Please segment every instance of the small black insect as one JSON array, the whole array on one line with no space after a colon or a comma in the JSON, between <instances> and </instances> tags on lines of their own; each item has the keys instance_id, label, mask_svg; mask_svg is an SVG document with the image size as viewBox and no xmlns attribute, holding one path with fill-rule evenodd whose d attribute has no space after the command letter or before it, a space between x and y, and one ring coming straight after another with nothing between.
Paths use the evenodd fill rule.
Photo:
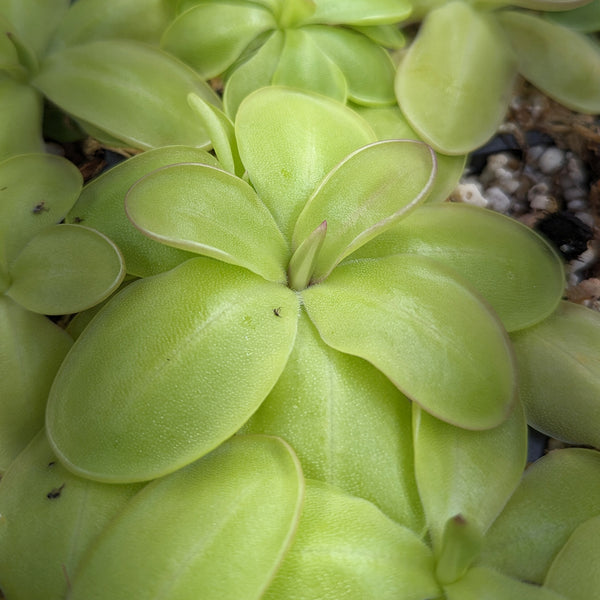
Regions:
<instances>
[{"instance_id":1,"label":"small black insect","mask_svg":"<svg viewBox=\"0 0 600 600\"><path fill-rule=\"evenodd\" d=\"M58 498L61 494L66 484L64 482L60 487L52 489L51 491L46 494L47 498L51 500Z\"/></svg>"},{"instance_id":2,"label":"small black insect","mask_svg":"<svg viewBox=\"0 0 600 600\"><path fill-rule=\"evenodd\" d=\"M45 201L40 201L42 202L37 203L32 210L33 215L34 214L40 214L43 212L48 212L50 209L45 206Z\"/></svg>"},{"instance_id":3,"label":"small black insect","mask_svg":"<svg viewBox=\"0 0 600 600\"><path fill-rule=\"evenodd\" d=\"M85 220L82 218L77 216L73 218L73 223L78 224L82 223Z\"/></svg>"},{"instance_id":4,"label":"small black insect","mask_svg":"<svg viewBox=\"0 0 600 600\"><path fill-rule=\"evenodd\" d=\"M281 313L281 307L278 307L273 309L273 312L276 317L280 317L281 316L280 311Z\"/></svg>"},{"instance_id":5,"label":"small black insect","mask_svg":"<svg viewBox=\"0 0 600 600\"><path fill-rule=\"evenodd\" d=\"M50 461L52 462L49 462L47 466L49 467L53 467L55 465L55 461Z\"/></svg>"}]
</instances>

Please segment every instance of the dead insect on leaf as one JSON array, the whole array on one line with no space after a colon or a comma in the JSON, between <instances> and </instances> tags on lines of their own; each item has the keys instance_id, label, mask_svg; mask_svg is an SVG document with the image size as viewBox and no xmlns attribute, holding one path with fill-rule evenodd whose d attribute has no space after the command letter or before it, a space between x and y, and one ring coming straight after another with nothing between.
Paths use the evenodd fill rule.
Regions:
<instances>
[{"instance_id":1,"label":"dead insect on leaf","mask_svg":"<svg viewBox=\"0 0 600 600\"><path fill-rule=\"evenodd\" d=\"M47 498L51 500L58 498L61 494L66 484L64 482L60 487L52 489L51 491L46 494Z\"/></svg>"},{"instance_id":2,"label":"dead insect on leaf","mask_svg":"<svg viewBox=\"0 0 600 600\"><path fill-rule=\"evenodd\" d=\"M43 212L49 212L50 209L45 206L45 201L40 201L42 202L37 203L32 210L33 215L34 214L40 214Z\"/></svg>"},{"instance_id":3,"label":"dead insect on leaf","mask_svg":"<svg viewBox=\"0 0 600 600\"><path fill-rule=\"evenodd\" d=\"M281 307L278 307L273 309L273 312L276 317L280 317L281 316L280 311L281 313Z\"/></svg>"}]
</instances>

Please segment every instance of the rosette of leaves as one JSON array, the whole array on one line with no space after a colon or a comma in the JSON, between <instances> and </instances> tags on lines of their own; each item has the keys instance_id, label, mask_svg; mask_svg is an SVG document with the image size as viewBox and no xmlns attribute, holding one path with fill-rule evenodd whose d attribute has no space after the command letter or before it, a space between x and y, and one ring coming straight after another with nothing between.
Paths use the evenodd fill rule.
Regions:
<instances>
[{"instance_id":1,"label":"rosette of leaves","mask_svg":"<svg viewBox=\"0 0 600 600\"><path fill-rule=\"evenodd\" d=\"M474 3L462 0L449 2L425 2L419 10L420 2L415 2L415 12L424 16L421 28L400 62L395 81L395 89L399 105L412 126L423 139L437 150L449 154L463 154L483 145L495 132L505 116L515 77L519 73L553 99L573 110L593 114L600 112L600 50L596 40L543 17L537 12L506 8L512 6L539 11L563 10L580 6L587 2L575 1L526 0L521 2L502 2L495 0Z\"/></svg>"},{"instance_id":2,"label":"rosette of leaves","mask_svg":"<svg viewBox=\"0 0 600 600\"><path fill-rule=\"evenodd\" d=\"M1 394L0 469L4 469L43 424L45 403L52 380L71 343L69 336L44 316L70 314L90 307L106 298L117 288L124 276L124 266L120 253L114 244L101 233L83 226L59 224L75 201L81 189L82 177L75 166L61 157L45 154L16 155L0 163L0 318L3 324L0 338Z\"/></svg>"},{"instance_id":3,"label":"rosette of leaves","mask_svg":"<svg viewBox=\"0 0 600 600\"><path fill-rule=\"evenodd\" d=\"M224 105L228 115L234 115L242 99L256 89L270 84L291 86L321 93L344 102L348 99L358 104L377 105L394 103L393 81L395 69L390 57L384 47L397 48L403 46L404 40L395 24L409 16L411 5L403 0L363 0L348 2L337 0L269 0L265 1L231 0L182 0L178 7L179 14L163 35L162 47L192 66L206 79L225 76Z\"/></svg>"},{"instance_id":4,"label":"rosette of leaves","mask_svg":"<svg viewBox=\"0 0 600 600\"><path fill-rule=\"evenodd\" d=\"M48 433L58 457L75 472L100 480L120 482L149 479L171 472L207 453L238 430L257 409L280 378L296 346L299 319L308 319L323 344L342 354L366 359L406 395L439 417L466 428L485 429L503 422L515 401L514 361L504 327L515 330L542 319L554 310L563 289L561 262L547 244L523 226L487 211L448 206L419 207L434 180L434 154L424 143L413 141L377 141L372 129L357 114L334 100L285 88L266 88L251 95L241 106L234 127L224 116L196 98L191 103L214 114L215 147L222 167L200 163L173 164L149 173L130 189L125 207L135 226L154 240L201 255L163 273L134 282L108 303L81 335L60 370L52 389L47 414ZM355 255L370 246L372 257ZM235 175L245 169L247 180Z\"/></svg>"}]
</instances>

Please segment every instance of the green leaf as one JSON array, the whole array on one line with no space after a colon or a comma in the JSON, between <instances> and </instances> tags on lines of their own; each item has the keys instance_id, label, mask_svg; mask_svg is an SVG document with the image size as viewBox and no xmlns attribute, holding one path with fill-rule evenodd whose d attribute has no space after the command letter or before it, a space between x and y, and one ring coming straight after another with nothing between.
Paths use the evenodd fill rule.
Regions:
<instances>
[{"instance_id":1,"label":"green leaf","mask_svg":"<svg viewBox=\"0 0 600 600\"><path fill-rule=\"evenodd\" d=\"M234 62L251 42L263 32L276 29L277 25L272 14L267 10L251 2L227 1L204 2L188 9L177 17L165 31L161 43L163 48L168 52L175 55L194 68L202 77L207 79L220 75Z\"/></svg>"},{"instance_id":2,"label":"green leaf","mask_svg":"<svg viewBox=\"0 0 600 600\"><path fill-rule=\"evenodd\" d=\"M175 3L168 0L121 0L117 3L104 0L78 0L72 4L62 20L53 40L53 48L61 47L65 45L72 46L98 40L121 38L143 42L157 44L162 34L174 15L173 7L169 6Z\"/></svg>"},{"instance_id":3,"label":"green leaf","mask_svg":"<svg viewBox=\"0 0 600 600\"><path fill-rule=\"evenodd\" d=\"M55 52L42 64L39 75L31 82L53 102L76 118L87 122L132 147L146 150L155 147L176 144L204 147L209 145L208 135L194 111L187 103L188 93L195 93L213 104L220 104L216 94L193 70L157 48L133 41L112 40L92 42Z\"/></svg>"},{"instance_id":4,"label":"green leaf","mask_svg":"<svg viewBox=\"0 0 600 600\"><path fill-rule=\"evenodd\" d=\"M286 282L286 266L288 259L287 244L268 210L247 183L231 174L215 167L189 163L165 167L148 174L134 185L127 194L125 208L132 222L144 233L153 239L181 249L213 257L225 262L247 268L268 280L282 283Z\"/></svg>"},{"instance_id":5,"label":"green leaf","mask_svg":"<svg viewBox=\"0 0 600 600\"><path fill-rule=\"evenodd\" d=\"M295 294L283 286L269 282L244 269L206 258L195 258L168 272L133 283L111 300L94 319L78 339L59 372L51 391L47 415L48 434L59 458L75 472L94 479L115 482L141 481L167 474L203 456L238 430L265 398L282 372L294 342L299 310Z\"/></svg>"},{"instance_id":6,"label":"green leaf","mask_svg":"<svg viewBox=\"0 0 600 600\"><path fill-rule=\"evenodd\" d=\"M369 38L354 30L327 26L314 25L303 28L327 56L339 67L347 82L348 98L359 104L378 106L395 103L394 82L395 68L389 54L378 45L372 42Z\"/></svg>"},{"instance_id":7,"label":"green leaf","mask_svg":"<svg viewBox=\"0 0 600 600\"><path fill-rule=\"evenodd\" d=\"M290 237L295 222L304 204L327 173L348 154L358 148L375 140L373 133L365 121L345 106L326 97L286 88L270 87L251 94L240 107L235 124L240 154L251 181L259 196L267 206L284 233Z\"/></svg>"},{"instance_id":8,"label":"green leaf","mask_svg":"<svg viewBox=\"0 0 600 600\"><path fill-rule=\"evenodd\" d=\"M76 167L69 161L61 157L48 154L28 154L11 157L0 164L0 270L6 270L30 239L45 228L62 220L75 201L81 190L82 176Z\"/></svg>"},{"instance_id":9,"label":"green leaf","mask_svg":"<svg viewBox=\"0 0 600 600\"><path fill-rule=\"evenodd\" d=\"M591 0L512 0L508 2L502 2L502 4L511 5L538 11L557 11L576 8L584 5ZM494 3L498 4L498 0L485 0Z\"/></svg>"},{"instance_id":10,"label":"green leaf","mask_svg":"<svg viewBox=\"0 0 600 600\"><path fill-rule=\"evenodd\" d=\"M351 28L364 35L372 41L385 48L394 49L399 49L404 47L406 43L406 38L397 26L393 25L384 25L364 26L356 25Z\"/></svg>"},{"instance_id":11,"label":"green leaf","mask_svg":"<svg viewBox=\"0 0 600 600\"><path fill-rule=\"evenodd\" d=\"M3 594L15 600L63 600L83 555L110 521L139 489L140 485L113 485L101 484L74 476L58 462L49 445L44 431L40 431L30 444L17 458L3 477L0 486L0 578Z\"/></svg>"},{"instance_id":12,"label":"green leaf","mask_svg":"<svg viewBox=\"0 0 600 600\"><path fill-rule=\"evenodd\" d=\"M360 149L348 156L330 172L307 202L299 216L294 230L293 245L298 247L322 221L326 221L328 232L317 259L312 281L317 282L326 278L340 261L373 238L378 236L422 202L433 182L435 174L435 157L433 151L422 142L390 140L375 143Z\"/></svg>"},{"instance_id":13,"label":"green leaf","mask_svg":"<svg viewBox=\"0 0 600 600\"><path fill-rule=\"evenodd\" d=\"M532 426L556 438L575 443L600 447L600 357L598 351L600 344L600 313L568 302L562 302L553 314L537 325L511 335L519 367L520 394L526 409L528 420Z\"/></svg>"},{"instance_id":14,"label":"green leaf","mask_svg":"<svg viewBox=\"0 0 600 600\"><path fill-rule=\"evenodd\" d=\"M302 298L307 311L324 341L337 350L365 358L385 374L400 390L434 416L467 429L485 429L497 426L506 419L514 400L515 378L512 356L507 336L496 318L475 294L442 265L427 258L411 255L396 255L381 259L349 261L338 266L326 280L303 291Z\"/></svg>"},{"instance_id":15,"label":"green leaf","mask_svg":"<svg viewBox=\"0 0 600 600\"><path fill-rule=\"evenodd\" d=\"M592 114L600 113L600 47L596 41L567 28L530 15L514 11L502 11L496 16L503 27L514 50L519 59L519 70L522 75L549 96L572 110Z\"/></svg>"},{"instance_id":16,"label":"green leaf","mask_svg":"<svg viewBox=\"0 0 600 600\"><path fill-rule=\"evenodd\" d=\"M516 65L510 48L501 30L490 15L474 10L467 2L458 1L447 3L428 14L416 38L408 50L398 68L395 86L398 103L410 123L423 139L440 152L448 154L464 154L484 144L494 133L504 118L516 73Z\"/></svg>"},{"instance_id":17,"label":"green leaf","mask_svg":"<svg viewBox=\"0 0 600 600\"><path fill-rule=\"evenodd\" d=\"M318 23L356 25L378 25L398 23L408 17L412 8L409 2L405 0L348 0L341 2L334 0L316 0L316 12L308 21Z\"/></svg>"},{"instance_id":18,"label":"green leaf","mask_svg":"<svg viewBox=\"0 0 600 600\"><path fill-rule=\"evenodd\" d=\"M233 438L199 461L149 485L136 496L104 532L73 580L70 600L89 599L100 590L113 600L141 597L150 598L224 600L259 599L268 585L292 539L300 512L304 487L301 468L290 447L279 439L262 436L246 436Z\"/></svg>"},{"instance_id":19,"label":"green leaf","mask_svg":"<svg viewBox=\"0 0 600 600\"><path fill-rule=\"evenodd\" d=\"M577 31L588 33L592 33L600 30L600 0L592 0L592 1L580 7L574 9L549 13L544 17L553 22Z\"/></svg>"},{"instance_id":20,"label":"green leaf","mask_svg":"<svg viewBox=\"0 0 600 600\"><path fill-rule=\"evenodd\" d=\"M277 18L279 28L285 30L297 27L306 22L315 11L316 5L315 0L286 0L281 2Z\"/></svg>"},{"instance_id":21,"label":"green leaf","mask_svg":"<svg viewBox=\"0 0 600 600\"><path fill-rule=\"evenodd\" d=\"M273 75L277 68L284 43L284 35L282 31L275 31L266 38L264 42L256 52L235 68L226 81L223 94L223 103L226 112L233 120L241 103L248 95L262 87L271 86Z\"/></svg>"},{"instance_id":22,"label":"green leaf","mask_svg":"<svg viewBox=\"0 0 600 600\"><path fill-rule=\"evenodd\" d=\"M303 29L289 29L284 32L284 42L278 66L273 75L272 84L277 85L285 85L325 95L341 102L345 102L347 97L347 86L346 79L340 69L319 47L308 33Z\"/></svg>"},{"instance_id":23,"label":"green leaf","mask_svg":"<svg viewBox=\"0 0 600 600\"><path fill-rule=\"evenodd\" d=\"M82 224L96 229L106 235L116 243L125 258L127 273L143 277L156 274L170 269L195 256L191 253L182 251L151 240L136 229L127 217L124 208L125 196L130 187L139 179L151 172L162 167L183 162L196 162L214 166L220 165L213 156L200 149L182 146L171 146L148 151L130 158L113 167L86 185L78 199L66 218L67 223Z\"/></svg>"},{"instance_id":24,"label":"green leaf","mask_svg":"<svg viewBox=\"0 0 600 600\"><path fill-rule=\"evenodd\" d=\"M301 291L309 285L316 265L319 254L325 240L327 232L327 222L324 221L318 226L306 237L294 252L289 262L288 271L288 284L290 288L297 291Z\"/></svg>"},{"instance_id":25,"label":"green leaf","mask_svg":"<svg viewBox=\"0 0 600 600\"><path fill-rule=\"evenodd\" d=\"M578 526L555 558L545 578L544 585L549 588L566 596L571 600L598 600L600 596L600 566L598 556L598 541L600 537L600 514L584 522Z\"/></svg>"},{"instance_id":26,"label":"green leaf","mask_svg":"<svg viewBox=\"0 0 600 600\"><path fill-rule=\"evenodd\" d=\"M30 86L20 83L9 77L0 75L0 110L3 117L0 121L0 161L4 161L13 155L44 152L41 126L42 122L42 97ZM16 122L19 126L15 127Z\"/></svg>"},{"instance_id":27,"label":"green leaf","mask_svg":"<svg viewBox=\"0 0 600 600\"><path fill-rule=\"evenodd\" d=\"M0 389L0 472L4 471L21 450L26 446L44 424L44 414L49 390L58 369L62 361L72 344L71 338L60 328L44 316L27 311L4 295L0 295Z\"/></svg>"},{"instance_id":28,"label":"green leaf","mask_svg":"<svg viewBox=\"0 0 600 600\"><path fill-rule=\"evenodd\" d=\"M485 537L480 563L501 571L513 577L541 584L553 560L577 527L585 521L600 514L600 453L588 449L572 448L552 452L540 459L526 470L521 483Z\"/></svg>"},{"instance_id":29,"label":"green leaf","mask_svg":"<svg viewBox=\"0 0 600 600\"><path fill-rule=\"evenodd\" d=\"M463 204L443 204L435 206L423 206L357 252L354 257L380 257L395 254L416 254L429 257L459 272L492 306L509 332L530 326L546 318L556 309L564 291L564 274L563 261L548 243L528 227L495 212Z\"/></svg>"},{"instance_id":30,"label":"green leaf","mask_svg":"<svg viewBox=\"0 0 600 600\"><path fill-rule=\"evenodd\" d=\"M459 580L451 584L444 586L445 598L449 600L490 600L513 600L517 598L521 600L570 600L548 589L512 579L506 575L484 567L476 567L471 569Z\"/></svg>"},{"instance_id":31,"label":"green leaf","mask_svg":"<svg viewBox=\"0 0 600 600\"><path fill-rule=\"evenodd\" d=\"M119 286L125 274L125 267L118 248L107 237L92 229L76 225L61 224L44 229L32 238L13 262L10 268L12 283L6 294L31 311L49 315L69 314L87 309L105 299Z\"/></svg>"},{"instance_id":32,"label":"green leaf","mask_svg":"<svg viewBox=\"0 0 600 600\"><path fill-rule=\"evenodd\" d=\"M264 596L264 600L329 600L345 598L367 600L420 600L437 597L440 591L433 575L433 560L430 550L413 532L389 519L368 501L347 495L324 483L307 480L305 502L295 540L272 584Z\"/></svg>"},{"instance_id":33,"label":"green leaf","mask_svg":"<svg viewBox=\"0 0 600 600\"><path fill-rule=\"evenodd\" d=\"M420 496L425 512L434 551L439 552L444 528L449 519L459 514L483 534L493 522L520 481L527 455L527 428L522 406L517 402L508 419L500 426L483 431L466 431L438 420L413 405L413 429L415 452L415 470Z\"/></svg>"},{"instance_id":34,"label":"green leaf","mask_svg":"<svg viewBox=\"0 0 600 600\"><path fill-rule=\"evenodd\" d=\"M323 342L306 314L301 312L295 345L281 377L267 398L241 430L246 433L262 433L281 436L293 446L302 464L305 476L335 485L350 494L370 500L390 517L414 531L423 531L423 517L414 477L410 405L389 380L364 360L337 352Z\"/></svg>"}]
</instances>

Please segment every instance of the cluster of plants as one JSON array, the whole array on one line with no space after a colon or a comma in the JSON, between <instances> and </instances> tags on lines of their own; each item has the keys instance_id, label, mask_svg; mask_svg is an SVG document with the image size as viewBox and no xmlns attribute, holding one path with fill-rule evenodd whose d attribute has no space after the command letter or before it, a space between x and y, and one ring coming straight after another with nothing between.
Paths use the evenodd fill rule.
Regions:
<instances>
[{"instance_id":1,"label":"cluster of plants","mask_svg":"<svg viewBox=\"0 0 600 600\"><path fill-rule=\"evenodd\" d=\"M573 111L600 114L599 0L452 0L0 0L0 473L0 588L7 600L122 598L334 600L595 600L600 592L600 314L564 300L564 262L546 239L514 220L486 209L445 201L462 174L469 153L488 141L504 118L518 73ZM49 150L92 139L128 158L85 183L74 162ZM526 468L528 425L573 446L550 453Z\"/></svg>"}]
</instances>

